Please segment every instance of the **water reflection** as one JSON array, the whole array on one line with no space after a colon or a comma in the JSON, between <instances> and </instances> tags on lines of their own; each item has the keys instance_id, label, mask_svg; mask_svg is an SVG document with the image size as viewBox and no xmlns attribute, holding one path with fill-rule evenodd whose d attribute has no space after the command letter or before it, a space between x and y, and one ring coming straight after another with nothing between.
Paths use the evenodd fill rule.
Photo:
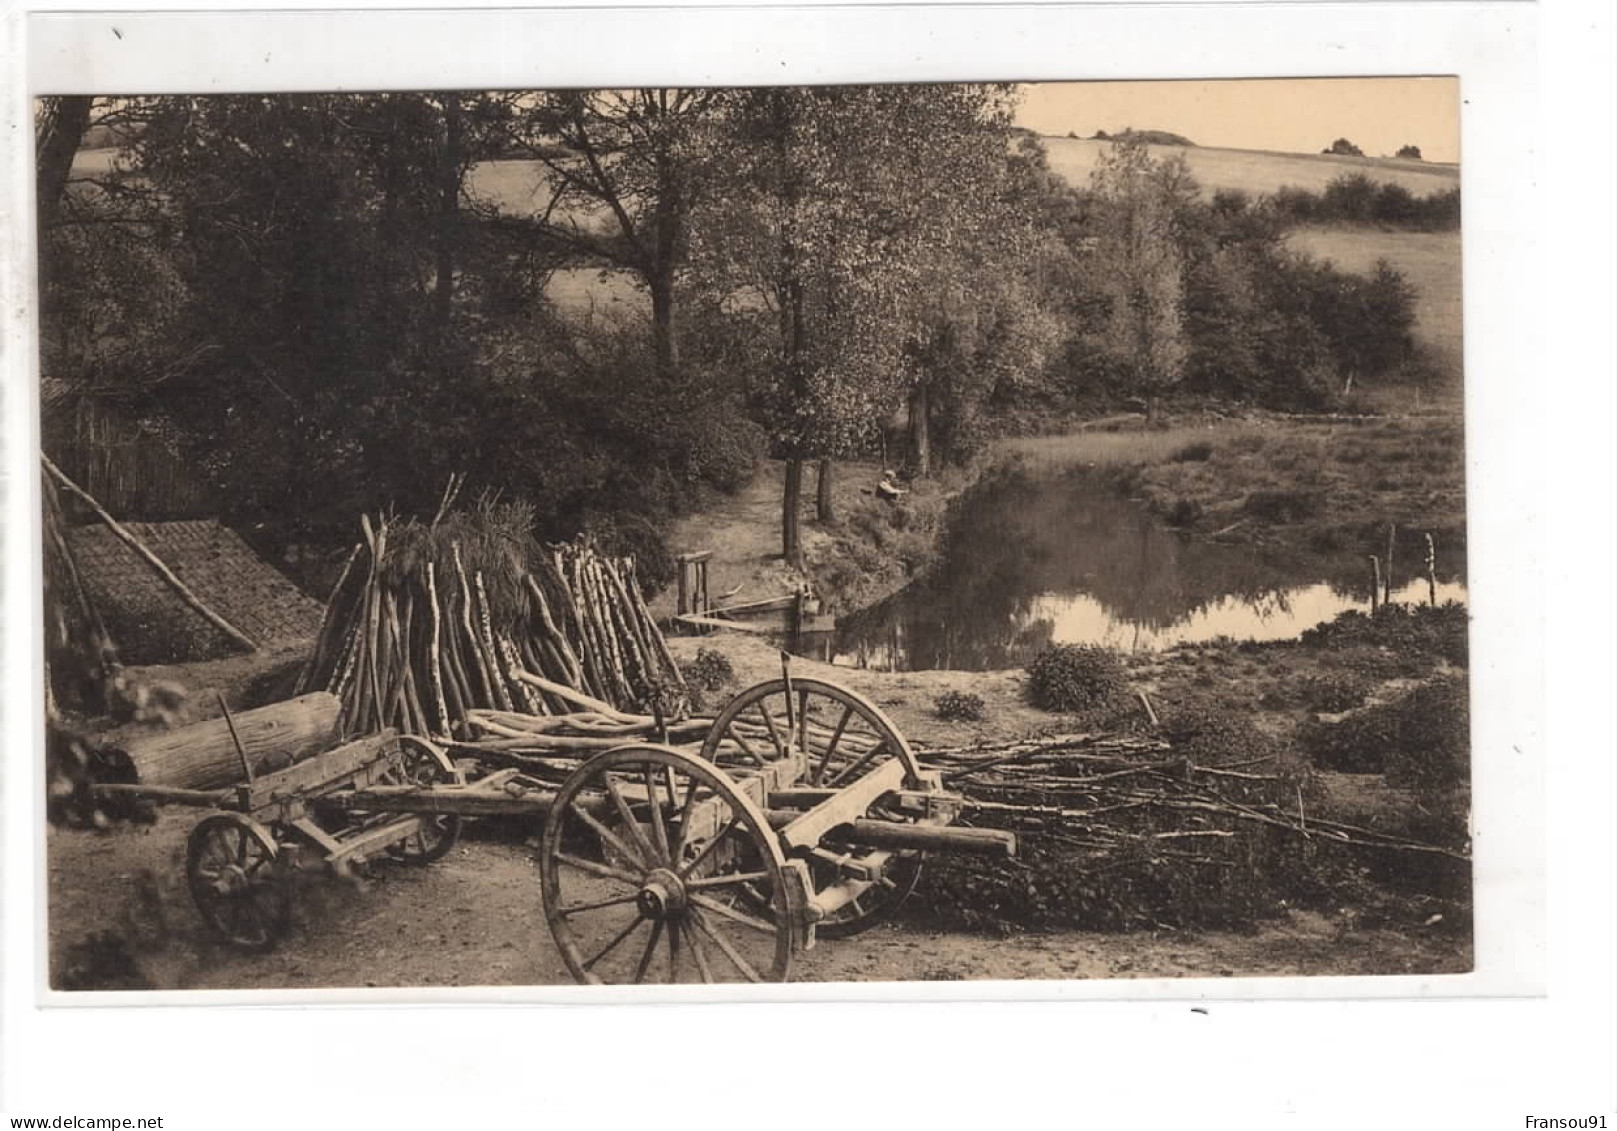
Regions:
<instances>
[{"instance_id":1,"label":"water reflection","mask_svg":"<svg viewBox=\"0 0 1617 1131\"><path fill-rule=\"evenodd\" d=\"M1288 639L1350 608L1369 609L1368 546L1315 555L1184 539L1158 522L1148 511L1080 472L1050 475L1009 468L988 478L958 500L939 564L925 580L843 622L836 632L800 636L793 650L838 664L896 670L988 670L1022 666L1049 643L1099 643L1125 650L1150 650L1225 637L1240 640ZM1437 601L1465 601L1465 586L1458 575L1439 573ZM1422 577L1394 591L1398 601L1422 602L1430 598ZM1406 560L1420 560L1412 545Z\"/></svg>"}]
</instances>

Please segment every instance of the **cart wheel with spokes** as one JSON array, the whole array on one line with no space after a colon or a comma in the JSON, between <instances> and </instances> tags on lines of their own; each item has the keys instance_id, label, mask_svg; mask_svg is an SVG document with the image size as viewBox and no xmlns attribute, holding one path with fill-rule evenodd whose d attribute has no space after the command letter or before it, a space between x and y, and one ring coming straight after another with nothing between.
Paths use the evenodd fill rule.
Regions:
<instances>
[{"instance_id":1,"label":"cart wheel with spokes","mask_svg":"<svg viewBox=\"0 0 1617 1131\"><path fill-rule=\"evenodd\" d=\"M189 835L187 853L187 879L192 898L205 921L229 943L244 950L263 952L273 948L290 923L290 892L288 879L281 865L279 845L266 827L247 816L235 812L207 817Z\"/></svg>"},{"instance_id":2,"label":"cart wheel with spokes","mask_svg":"<svg viewBox=\"0 0 1617 1131\"><path fill-rule=\"evenodd\" d=\"M919 763L902 734L874 703L848 687L811 677L768 680L743 691L727 704L711 727L702 747L702 757L721 765L761 764L797 755L803 759L802 785L809 788L840 789L895 757L905 765L905 788L922 788ZM922 854L918 852L882 853L886 861L881 877L858 896L818 922L816 932L827 938L849 937L891 916L915 889L921 876ZM865 814L866 818L907 822L912 818L886 809L878 802ZM811 865L816 888L822 888L838 877L818 860ZM826 847L848 851L836 845L832 836Z\"/></svg>"},{"instance_id":3,"label":"cart wheel with spokes","mask_svg":"<svg viewBox=\"0 0 1617 1131\"><path fill-rule=\"evenodd\" d=\"M780 982L788 979L804 913L802 889L787 876L789 865L764 814L729 775L692 755L664 746L646 744L616 748L590 758L567 778L551 807L539 858L546 916L561 955L576 980L592 984Z\"/></svg>"},{"instance_id":4,"label":"cart wheel with spokes","mask_svg":"<svg viewBox=\"0 0 1617 1131\"><path fill-rule=\"evenodd\" d=\"M402 734L399 738L402 756L398 768L383 775L383 783L423 786L465 783L464 774L439 746L417 736ZM437 861L446 855L459 840L464 818L456 814L421 814L418 831L387 849L391 857L411 864L424 865Z\"/></svg>"},{"instance_id":5,"label":"cart wheel with spokes","mask_svg":"<svg viewBox=\"0 0 1617 1131\"><path fill-rule=\"evenodd\" d=\"M801 786L837 790L895 757L905 765L905 787L916 788L920 786L920 765L901 733L874 703L848 688L820 679L805 677L769 680L742 691L726 705L712 725L701 749L702 757L719 765L765 764L801 753L805 762Z\"/></svg>"},{"instance_id":6,"label":"cart wheel with spokes","mask_svg":"<svg viewBox=\"0 0 1617 1131\"><path fill-rule=\"evenodd\" d=\"M822 938L836 939L854 936L887 919L909 898L919 884L925 856L919 851L893 852L886 862L880 877L868 888L820 920L816 926L816 933ZM816 866L816 888L824 886Z\"/></svg>"}]
</instances>

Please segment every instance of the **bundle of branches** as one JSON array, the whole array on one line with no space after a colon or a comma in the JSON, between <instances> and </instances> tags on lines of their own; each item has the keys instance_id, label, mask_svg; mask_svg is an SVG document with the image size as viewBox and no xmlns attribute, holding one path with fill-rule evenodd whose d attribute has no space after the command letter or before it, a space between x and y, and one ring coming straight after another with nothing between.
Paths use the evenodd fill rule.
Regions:
<instances>
[{"instance_id":1,"label":"bundle of branches","mask_svg":"<svg viewBox=\"0 0 1617 1131\"><path fill-rule=\"evenodd\" d=\"M550 687L577 691L616 710L660 705L676 715L685 698L681 675L647 609L631 559L605 556L587 541L545 547L532 537L532 512L519 503L438 515L431 523L362 519L365 542L355 547L328 601L323 626L296 690L326 689L343 700L343 732L356 734L390 726L412 733L450 737L471 735L473 711L493 710L541 717L575 712L577 705Z\"/></svg>"},{"instance_id":2,"label":"bundle of branches","mask_svg":"<svg viewBox=\"0 0 1617 1131\"><path fill-rule=\"evenodd\" d=\"M967 798L966 822L1018 831L1022 849L1016 861L939 858L927 881L933 888L932 904L977 927L1017 921L1038 926L1118 927L1226 924L1248 920L1282 901L1329 896L1337 872L1348 875L1355 855L1411 854L1466 864L1464 849L1430 844L1310 814L1311 783L1303 767L1271 759L1210 765L1166 741L1137 735L1074 733L990 746L925 751L921 759Z\"/></svg>"}]
</instances>

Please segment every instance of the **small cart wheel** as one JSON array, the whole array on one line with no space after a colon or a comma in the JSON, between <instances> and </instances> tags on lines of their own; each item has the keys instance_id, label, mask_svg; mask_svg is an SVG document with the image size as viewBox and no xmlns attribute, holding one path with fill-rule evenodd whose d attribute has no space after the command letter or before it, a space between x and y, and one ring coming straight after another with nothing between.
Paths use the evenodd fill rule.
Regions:
<instances>
[{"instance_id":1,"label":"small cart wheel","mask_svg":"<svg viewBox=\"0 0 1617 1131\"><path fill-rule=\"evenodd\" d=\"M231 945L254 952L266 952L274 947L290 923L290 888L281 864L279 847L268 829L245 814L229 813L206 817L189 835L187 854L187 879L192 898L205 921Z\"/></svg>"},{"instance_id":2,"label":"small cart wheel","mask_svg":"<svg viewBox=\"0 0 1617 1131\"><path fill-rule=\"evenodd\" d=\"M567 967L578 982L593 984L780 982L787 981L805 912L803 888L794 882L777 836L759 808L727 773L677 749L647 744L619 747L590 758L566 779L550 809L539 860L547 921Z\"/></svg>"},{"instance_id":3,"label":"small cart wheel","mask_svg":"<svg viewBox=\"0 0 1617 1131\"><path fill-rule=\"evenodd\" d=\"M440 746L411 734L400 734L399 749L402 755L398 769L386 775L391 785L465 785L466 777ZM460 839L461 817L456 813L422 813L420 828L388 849L388 855L407 864L425 865L444 858Z\"/></svg>"},{"instance_id":4,"label":"small cart wheel","mask_svg":"<svg viewBox=\"0 0 1617 1131\"><path fill-rule=\"evenodd\" d=\"M805 762L801 786L837 790L895 757L905 765L905 787L918 788L921 784L919 763L901 733L874 703L846 687L811 677L769 680L742 691L725 706L710 729L701 749L702 757L719 765L761 764L800 755Z\"/></svg>"},{"instance_id":5,"label":"small cart wheel","mask_svg":"<svg viewBox=\"0 0 1617 1131\"><path fill-rule=\"evenodd\" d=\"M856 935L889 918L914 892L922 874L924 854L919 852L902 852L891 855L879 880L863 892L819 921L815 930L819 936L830 939L846 938Z\"/></svg>"}]
</instances>

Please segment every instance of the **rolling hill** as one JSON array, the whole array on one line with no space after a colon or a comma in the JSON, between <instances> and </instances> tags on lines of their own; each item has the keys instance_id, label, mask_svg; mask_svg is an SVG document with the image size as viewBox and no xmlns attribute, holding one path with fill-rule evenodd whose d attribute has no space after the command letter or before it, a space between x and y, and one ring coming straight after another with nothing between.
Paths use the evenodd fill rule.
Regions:
<instances>
[{"instance_id":1,"label":"rolling hill","mask_svg":"<svg viewBox=\"0 0 1617 1131\"><path fill-rule=\"evenodd\" d=\"M1255 195L1270 193L1286 185L1318 192L1337 176L1359 172L1378 182L1397 182L1418 196L1444 191L1459 184L1459 166L1402 159L1283 153L1251 150L1152 145L1148 147L1155 160L1182 154L1207 195L1222 189L1239 189ZM1085 185L1108 141L1042 136L1050 168L1075 185Z\"/></svg>"}]
</instances>

